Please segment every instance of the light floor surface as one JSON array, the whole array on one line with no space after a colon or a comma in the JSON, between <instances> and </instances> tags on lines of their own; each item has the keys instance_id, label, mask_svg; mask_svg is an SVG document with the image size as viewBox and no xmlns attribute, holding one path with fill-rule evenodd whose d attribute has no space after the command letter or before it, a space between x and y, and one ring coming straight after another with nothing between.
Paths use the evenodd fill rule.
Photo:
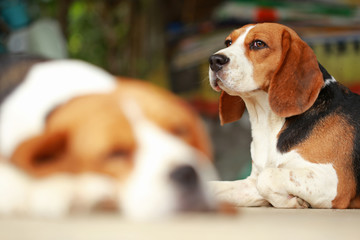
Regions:
<instances>
[{"instance_id":1,"label":"light floor surface","mask_svg":"<svg viewBox=\"0 0 360 240\"><path fill-rule=\"evenodd\" d=\"M139 239L174 240L179 239L184 240L197 239L201 240L222 239L250 240L255 239L271 239L308 240L313 239L320 240L324 239L329 240L334 239L345 240L360 240L360 210L289 209L261 208L240 208L238 214L234 215L214 214L184 214L167 220L147 222L133 222L123 218L118 214L105 214L73 215L57 220L4 217L0 217L0 240L24 239L74 240L80 239L89 240L95 239L110 240L135 240Z\"/></svg>"}]
</instances>

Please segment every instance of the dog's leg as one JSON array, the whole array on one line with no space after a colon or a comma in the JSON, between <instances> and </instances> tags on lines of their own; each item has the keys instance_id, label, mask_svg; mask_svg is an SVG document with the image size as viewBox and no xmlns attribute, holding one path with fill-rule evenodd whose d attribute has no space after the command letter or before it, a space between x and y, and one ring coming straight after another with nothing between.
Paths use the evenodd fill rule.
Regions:
<instances>
[{"instance_id":1,"label":"dog's leg","mask_svg":"<svg viewBox=\"0 0 360 240\"><path fill-rule=\"evenodd\" d=\"M337 181L336 177L329 176L329 171L325 169L295 169L273 168L263 170L258 177L257 184L257 188L260 194L275 207L284 208L306 208L310 207L323 208L331 208L332 204L331 203L336 195Z\"/></svg>"},{"instance_id":2,"label":"dog's leg","mask_svg":"<svg viewBox=\"0 0 360 240\"><path fill-rule=\"evenodd\" d=\"M239 207L246 206L268 206L269 204L259 193L256 187L256 180L250 177L244 180L232 181L210 181L210 187L212 191L215 195L216 199L221 202L227 202Z\"/></svg>"}]
</instances>

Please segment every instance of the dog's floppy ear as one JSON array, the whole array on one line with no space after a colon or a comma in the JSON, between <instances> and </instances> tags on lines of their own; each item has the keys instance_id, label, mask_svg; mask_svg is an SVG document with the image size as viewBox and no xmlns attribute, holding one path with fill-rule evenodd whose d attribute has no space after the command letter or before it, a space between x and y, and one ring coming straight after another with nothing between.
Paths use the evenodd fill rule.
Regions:
<instances>
[{"instance_id":1,"label":"dog's floppy ear","mask_svg":"<svg viewBox=\"0 0 360 240\"><path fill-rule=\"evenodd\" d=\"M45 134L31 138L24 142L19 145L12 156L11 161L16 165L32 176L39 177L49 175L53 173L64 171L67 172L71 171L73 167L71 160L67 153L67 135L64 133L45 133Z\"/></svg>"},{"instance_id":2,"label":"dog's floppy ear","mask_svg":"<svg viewBox=\"0 0 360 240\"><path fill-rule=\"evenodd\" d=\"M322 86L324 82L318 64L316 57L312 49L295 34L284 29L282 36L282 55L279 66L270 82L269 91L269 100L271 108L276 114L282 117L289 117L303 113L311 107L317 98Z\"/></svg>"},{"instance_id":3,"label":"dog's floppy ear","mask_svg":"<svg viewBox=\"0 0 360 240\"><path fill-rule=\"evenodd\" d=\"M242 98L238 96L232 96L227 93L223 90L220 97L219 106L219 113L221 125L239 120L243 114L245 109L245 104Z\"/></svg>"}]
</instances>

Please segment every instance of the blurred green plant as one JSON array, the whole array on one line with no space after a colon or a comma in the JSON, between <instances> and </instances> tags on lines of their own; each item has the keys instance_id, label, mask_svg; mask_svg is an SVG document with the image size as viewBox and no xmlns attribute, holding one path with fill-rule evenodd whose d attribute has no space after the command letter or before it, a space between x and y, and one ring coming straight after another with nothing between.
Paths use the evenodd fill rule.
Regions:
<instances>
[{"instance_id":1,"label":"blurred green plant","mask_svg":"<svg viewBox=\"0 0 360 240\"><path fill-rule=\"evenodd\" d=\"M69 24L67 29L68 33L68 48L71 57L83 59L107 69L114 73L123 73L127 71L127 64L120 65L121 59L120 52L125 51L125 47L130 29L129 19L128 15L129 9L129 3L126 1L115 1L114 5L105 3L102 1L74 1L69 10L68 15Z\"/></svg>"},{"instance_id":2,"label":"blurred green plant","mask_svg":"<svg viewBox=\"0 0 360 240\"><path fill-rule=\"evenodd\" d=\"M58 20L67 39L69 56L72 58L81 59L90 62L103 68L114 74L140 78L146 78L155 69L162 64L164 55L164 32L162 15L158 13L161 12L161 7L160 0L108 0L104 1L92 0L29 0L29 8L32 13L33 19L44 17L52 17Z\"/></svg>"}]
</instances>

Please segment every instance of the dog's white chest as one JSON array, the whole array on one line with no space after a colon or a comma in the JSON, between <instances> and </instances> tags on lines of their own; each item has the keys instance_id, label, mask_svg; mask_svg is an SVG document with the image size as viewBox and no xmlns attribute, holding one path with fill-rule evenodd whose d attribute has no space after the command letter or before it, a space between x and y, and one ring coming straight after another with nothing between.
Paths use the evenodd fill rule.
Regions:
<instances>
[{"instance_id":1,"label":"dog's white chest","mask_svg":"<svg viewBox=\"0 0 360 240\"><path fill-rule=\"evenodd\" d=\"M252 132L251 154L254 165L259 171L269 167L277 167L283 163L284 159L283 155L278 151L276 147L277 143L277 136L281 129L285 121L284 118L279 117L274 114L271 110L269 104L267 100L268 95L264 92L259 92L250 99L246 99L245 101L250 117Z\"/></svg>"},{"instance_id":2,"label":"dog's white chest","mask_svg":"<svg viewBox=\"0 0 360 240\"><path fill-rule=\"evenodd\" d=\"M251 144L251 155L255 165L260 171L265 168L272 167L277 167L281 163L282 155L281 153L277 151L276 146L277 143L276 134L273 133L273 129L269 129L269 127L265 125L260 124L253 127L252 132L253 140Z\"/></svg>"}]
</instances>

